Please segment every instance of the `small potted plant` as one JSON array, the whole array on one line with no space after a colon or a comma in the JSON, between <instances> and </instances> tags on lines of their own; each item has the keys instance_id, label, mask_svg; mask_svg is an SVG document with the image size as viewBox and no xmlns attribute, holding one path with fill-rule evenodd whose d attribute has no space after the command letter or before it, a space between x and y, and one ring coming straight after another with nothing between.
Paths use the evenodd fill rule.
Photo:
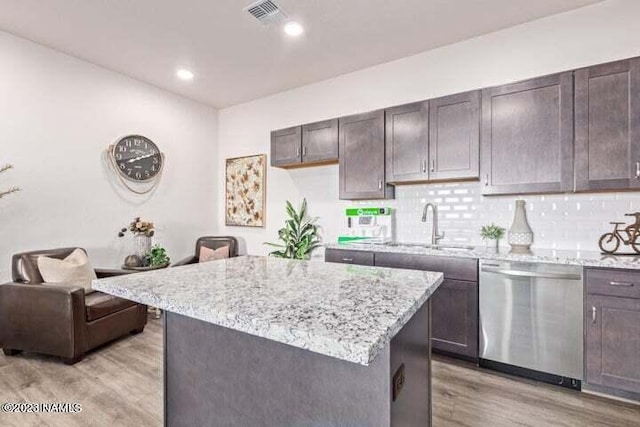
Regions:
<instances>
[{"instance_id":1,"label":"small potted plant","mask_svg":"<svg viewBox=\"0 0 640 427\"><path fill-rule=\"evenodd\" d=\"M480 234L483 240L485 240L487 244L487 248L491 248L498 252L499 250L499 242L504 236L506 231L505 228L495 225L493 222L492 224L483 226L481 229ZM496 243L492 243L493 240Z\"/></svg>"},{"instance_id":2,"label":"small potted plant","mask_svg":"<svg viewBox=\"0 0 640 427\"><path fill-rule=\"evenodd\" d=\"M146 257L150 252L152 248L152 238L155 234L155 230L153 222L140 220L140 217L135 217L129 226L121 229L118 234L119 237L123 237L127 231L131 232L134 236L134 254L142 258Z\"/></svg>"},{"instance_id":3,"label":"small potted plant","mask_svg":"<svg viewBox=\"0 0 640 427\"><path fill-rule=\"evenodd\" d=\"M160 245L155 244L152 248L146 257L145 264L150 267L157 268L162 268L168 266L170 262L170 259L166 252L166 249Z\"/></svg>"}]
</instances>

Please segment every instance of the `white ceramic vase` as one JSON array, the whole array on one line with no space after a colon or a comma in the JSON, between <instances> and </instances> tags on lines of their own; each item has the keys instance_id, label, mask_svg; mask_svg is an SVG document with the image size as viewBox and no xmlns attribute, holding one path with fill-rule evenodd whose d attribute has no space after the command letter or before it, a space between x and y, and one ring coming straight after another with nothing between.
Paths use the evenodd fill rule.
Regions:
<instances>
[{"instance_id":1,"label":"white ceramic vase","mask_svg":"<svg viewBox=\"0 0 640 427\"><path fill-rule=\"evenodd\" d=\"M152 246L152 237L148 236L144 234L134 234L134 250L133 254L138 256L144 259L145 256L148 255L151 250Z\"/></svg>"},{"instance_id":2,"label":"white ceramic vase","mask_svg":"<svg viewBox=\"0 0 640 427\"><path fill-rule=\"evenodd\" d=\"M516 200L516 204L513 223L509 231L508 240L511 247L511 252L516 253L528 253L533 242L533 232L529 225L527 220L524 200Z\"/></svg>"}]
</instances>

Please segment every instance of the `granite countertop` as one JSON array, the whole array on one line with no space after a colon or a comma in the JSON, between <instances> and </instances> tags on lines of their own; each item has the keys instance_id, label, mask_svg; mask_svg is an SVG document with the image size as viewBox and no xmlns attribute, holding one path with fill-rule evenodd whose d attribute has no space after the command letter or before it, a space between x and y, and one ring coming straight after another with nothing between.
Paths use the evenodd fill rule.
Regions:
<instances>
[{"instance_id":1,"label":"granite countertop","mask_svg":"<svg viewBox=\"0 0 640 427\"><path fill-rule=\"evenodd\" d=\"M235 258L104 279L94 280L92 286L96 290L232 329L363 365L369 365L380 352L428 299L444 279L441 273L307 261L286 260L270 257L245 256Z\"/></svg>"},{"instance_id":2,"label":"granite countertop","mask_svg":"<svg viewBox=\"0 0 640 427\"><path fill-rule=\"evenodd\" d=\"M475 247L465 250L463 245L456 249L436 249L414 244L339 244L335 244L326 244L325 248L378 252L398 253L433 256L440 256L502 261L560 264L590 267L600 267L630 269L640 269L640 254L634 255L605 255L598 252L586 251L577 251L534 248L530 254L510 254L508 245L503 246L499 252L482 247Z\"/></svg>"}]
</instances>

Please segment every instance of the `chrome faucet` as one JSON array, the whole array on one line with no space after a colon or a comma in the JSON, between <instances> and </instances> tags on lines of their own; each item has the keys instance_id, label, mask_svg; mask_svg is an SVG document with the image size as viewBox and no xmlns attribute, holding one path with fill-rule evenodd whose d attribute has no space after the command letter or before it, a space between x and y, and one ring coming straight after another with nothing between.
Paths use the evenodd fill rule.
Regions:
<instances>
[{"instance_id":1,"label":"chrome faucet","mask_svg":"<svg viewBox=\"0 0 640 427\"><path fill-rule=\"evenodd\" d=\"M431 244L434 245L438 245L439 240L443 239L445 235L444 231L440 234L438 230L438 213L437 206L432 203L427 203L424 207L422 218L422 222L427 222L427 215L430 206L432 208L433 214L432 213L433 221L432 227Z\"/></svg>"}]
</instances>

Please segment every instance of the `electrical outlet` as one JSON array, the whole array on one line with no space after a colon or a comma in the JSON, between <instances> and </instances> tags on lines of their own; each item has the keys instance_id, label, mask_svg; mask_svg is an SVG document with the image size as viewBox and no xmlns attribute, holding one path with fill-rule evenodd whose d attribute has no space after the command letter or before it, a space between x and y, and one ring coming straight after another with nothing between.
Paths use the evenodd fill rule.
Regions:
<instances>
[{"instance_id":1,"label":"electrical outlet","mask_svg":"<svg viewBox=\"0 0 640 427\"><path fill-rule=\"evenodd\" d=\"M392 384L393 384L392 401L395 402L401 391L404 385L405 381L405 374L404 376L405 367L402 363L396 372L393 377Z\"/></svg>"}]
</instances>

